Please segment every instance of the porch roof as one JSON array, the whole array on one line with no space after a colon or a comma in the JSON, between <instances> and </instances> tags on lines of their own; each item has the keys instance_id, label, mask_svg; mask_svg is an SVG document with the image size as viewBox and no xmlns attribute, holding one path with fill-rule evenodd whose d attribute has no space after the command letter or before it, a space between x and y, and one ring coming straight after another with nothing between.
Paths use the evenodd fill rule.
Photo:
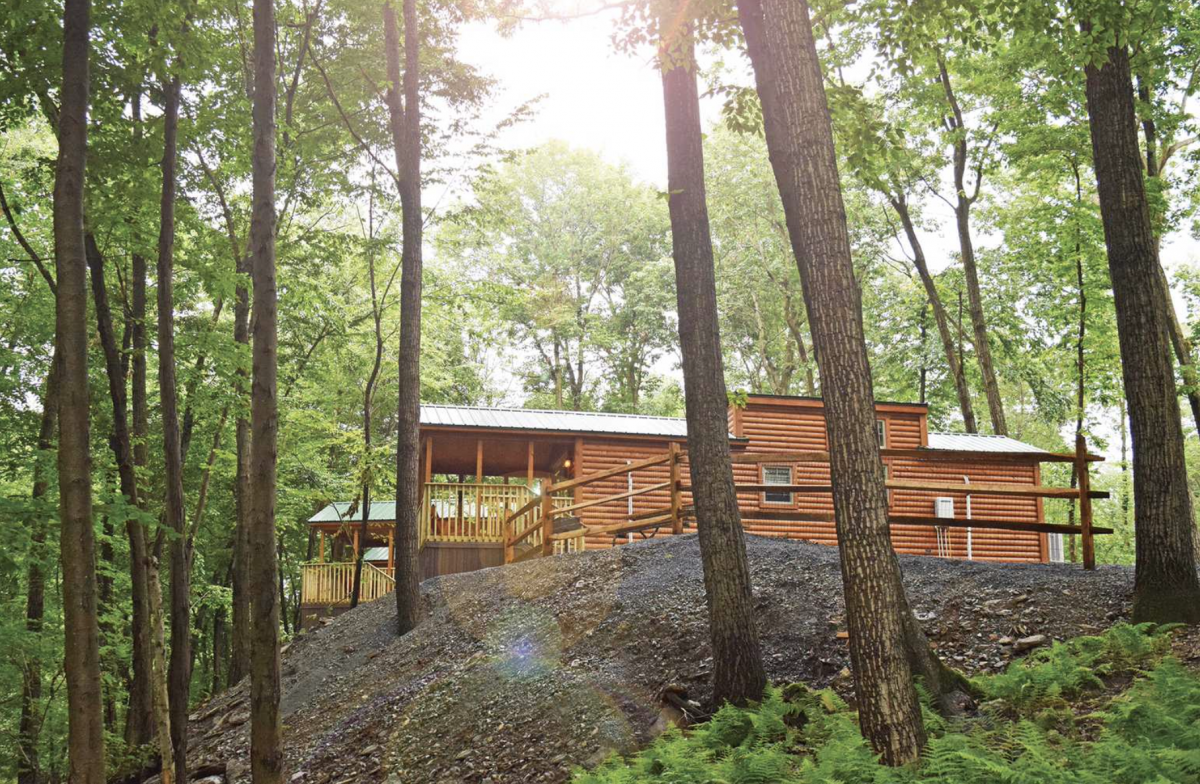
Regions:
<instances>
[{"instance_id":1,"label":"porch roof","mask_svg":"<svg viewBox=\"0 0 1200 784\"><path fill-rule=\"evenodd\" d=\"M354 522L361 521L362 517L361 506L355 509L353 516L347 516L352 506L351 502L333 502L322 509L309 519L309 523L342 522ZM389 522L395 520L395 502L390 500L385 502L372 502L368 521L385 521Z\"/></svg>"},{"instance_id":2,"label":"porch roof","mask_svg":"<svg viewBox=\"0 0 1200 784\"><path fill-rule=\"evenodd\" d=\"M687 435L686 419L682 418L600 412L589 412L493 407L478 407L432 404L422 404L420 414L422 427L474 428L496 430L544 431L549 432L652 436L684 439Z\"/></svg>"}]
</instances>

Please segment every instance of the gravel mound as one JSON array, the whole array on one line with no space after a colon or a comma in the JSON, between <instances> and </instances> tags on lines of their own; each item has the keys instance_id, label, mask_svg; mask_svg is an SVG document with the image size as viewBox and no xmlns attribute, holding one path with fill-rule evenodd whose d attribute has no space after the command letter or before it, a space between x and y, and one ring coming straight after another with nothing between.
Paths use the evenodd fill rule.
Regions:
<instances>
[{"instance_id":1,"label":"gravel mound","mask_svg":"<svg viewBox=\"0 0 1200 784\"><path fill-rule=\"evenodd\" d=\"M294 784L338 784L381 781L427 784L566 781L573 765L593 765L613 751L628 752L650 740L665 725L664 691L705 704L711 667L699 547L694 534L428 580L422 587L428 620L402 639L394 635L395 602L390 596L343 615L294 641L283 653L283 671L287 777ZM1133 570L1108 566L1091 573L1069 565L1001 565L904 556L902 562L909 599L940 654L968 674L1002 668L1014 655L1052 640L1096 632L1125 617L1132 591ZM747 538L758 623L770 679L849 690L847 645L839 635L844 609L836 548L753 536ZM191 716L191 766L224 765L229 782L248 781L248 681L200 706Z\"/></svg>"}]
</instances>

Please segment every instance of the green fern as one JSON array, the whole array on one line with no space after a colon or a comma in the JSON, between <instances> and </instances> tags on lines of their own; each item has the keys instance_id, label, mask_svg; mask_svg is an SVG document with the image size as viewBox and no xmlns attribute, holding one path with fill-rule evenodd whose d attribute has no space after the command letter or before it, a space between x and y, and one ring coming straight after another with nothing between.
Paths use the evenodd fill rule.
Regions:
<instances>
[{"instance_id":1,"label":"green fern","mask_svg":"<svg viewBox=\"0 0 1200 784\"><path fill-rule=\"evenodd\" d=\"M671 730L643 751L627 759L614 759L590 772L576 772L575 784L1200 784L1200 677L1165 655L1169 649L1169 627L1118 625L1104 634L1059 644L1010 666L1005 673L975 679L974 683L990 701L988 711L970 719L947 720L933 712L928 694L918 685L929 740L921 764L897 769L881 766L859 732L856 715L831 691L812 691L800 685L768 689L761 703L745 709L725 706L707 723L687 733ZM1105 696L1103 678L1120 674L1133 676L1123 694ZM1070 700L1086 695L1091 711L1076 715L1080 708Z\"/></svg>"}]
</instances>

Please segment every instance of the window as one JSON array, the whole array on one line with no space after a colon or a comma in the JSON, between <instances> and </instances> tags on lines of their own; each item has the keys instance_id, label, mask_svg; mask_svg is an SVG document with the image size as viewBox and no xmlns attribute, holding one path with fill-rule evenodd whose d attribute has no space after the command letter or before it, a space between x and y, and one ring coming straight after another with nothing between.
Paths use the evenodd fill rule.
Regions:
<instances>
[{"instance_id":1,"label":"window","mask_svg":"<svg viewBox=\"0 0 1200 784\"><path fill-rule=\"evenodd\" d=\"M878 445L881 449L887 448L887 437L886 424L885 420L877 419L876 422L876 429Z\"/></svg>"},{"instance_id":2,"label":"window","mask_svg":"<svg viewBox=\"0 0 1200 784\"><path fill-rule=\"evenodd\" d=\"M763 466L763 485L792 485L792 469L788 466ZM783 504L790 505L793 501L793 494L789 491L764 491L763 496L763 504Z\"/></svg>"}]
</instances>

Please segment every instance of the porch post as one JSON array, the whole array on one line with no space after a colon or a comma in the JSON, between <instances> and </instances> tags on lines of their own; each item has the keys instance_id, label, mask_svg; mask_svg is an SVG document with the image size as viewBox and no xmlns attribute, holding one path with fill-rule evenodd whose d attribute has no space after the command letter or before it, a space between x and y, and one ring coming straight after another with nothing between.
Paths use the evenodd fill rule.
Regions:
<instances>
[{"instance_id":1,"label":"porch post","mask_svg":"<svg viewBox=\"0 0 1200 784\"><path fill-rule=\"evenodd\" d=\"M389 528L388 539L388 567L389 573L394 574L394 526Z\"/></svg>"},{"instance_id":2,"label":"porch post","mask_svg":"<svg viewBox=\"0 0 1200 784\"><path fill-rule=\"evenodd\" d=\"M475 535L479 536L483 534L483 525L484 519L482 509L482 488L478 485L482 485L483 471L483 439L477 439L476 460L476 475L475 480L476 484L475 511Z\"/></svg>"},{"instance_id":3,"label":"porch post","mask_svg":"<svg viewBox=\"0 0 1200 784\"><path fill-rule=\"evenodd\" d=\"M431 483L432 474L433 441L432 436L427 436L425 444L425 462L424 479L425 483Z\"/></svg>"},{"instance_id":4,"label":"porch post","mask_svg":"<svg viewBox=\"0 0 1200 784\"><path fill-rule=\"evenodd\" d=\"M319 539L319 555L318 559L320 563L325 563L325 543L326 537L324 529L318 529Z\"/></svg>"},{"instance_id":5,"label":"porch post","mask_svg":"<svg viewBox=\"0 0 1200 784\"><path fill-rule=\"evenodd\" d=\"M527 476L527 485L531 491L534 483L534 442L531 438L528 443Z\"/></svg>"}]
</instances>

